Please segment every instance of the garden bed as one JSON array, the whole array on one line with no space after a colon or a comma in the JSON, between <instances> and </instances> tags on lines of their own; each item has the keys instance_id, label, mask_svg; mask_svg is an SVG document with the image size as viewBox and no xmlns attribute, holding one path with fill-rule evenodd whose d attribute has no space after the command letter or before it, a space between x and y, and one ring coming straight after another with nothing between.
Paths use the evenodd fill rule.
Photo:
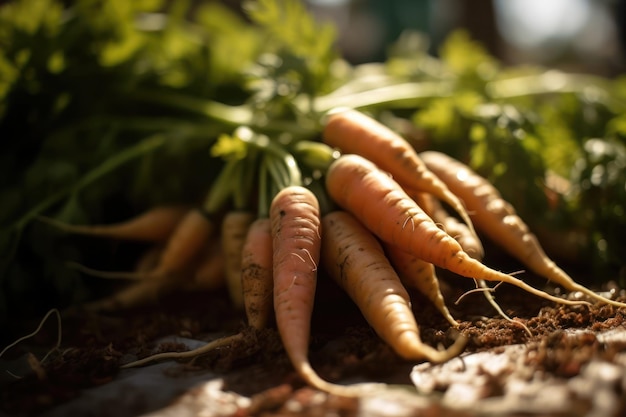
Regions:
<instances>
[{"instance_id":1,"label":"garden bed","mask_svg":"<svg viewBox=\"0 0 626 417\"><path fill-rule=\"evenodd\" d=\"M56 340L56 327L48 322L33 341L25 342L7 352L4 365L22 378L3 376L2 410L11 415L43 415L51 417L66 415L114 416L225 415L301 415L380 416L449 415L468 416L499 415L620 415L625 411L626 329L624 312L610 306L553 306L511 287L499 287L496 297L505 310L533 332L529 337L521 326L496 317L480 294L471 294L456 306L453 302L463 291L449 286L447 294L453 314L461 320L458 331L469 339L465 354L441 365L403 361L378 339L349 300L332 283L321 280L314 317L310 360L324 378L342 383L385 382L387 388L355 400L329 395L307 387L292 369L274 329L254 333L245 329L243 316L230 307L224 292L170 294L158 306L113 315L63 314L63 346L42 364L32 360L29 367L24 360L30 351L38 357ZM242 330L247 333L244 341L191 360L162 362L141 368L119 370L119 365L155 351L188 350L207 341ZM432 345L448 345L459 334L418 294L414 294L414 307L424 341ZM459 284L454 277L448 283Z\"/></svg>"}]
</instances>

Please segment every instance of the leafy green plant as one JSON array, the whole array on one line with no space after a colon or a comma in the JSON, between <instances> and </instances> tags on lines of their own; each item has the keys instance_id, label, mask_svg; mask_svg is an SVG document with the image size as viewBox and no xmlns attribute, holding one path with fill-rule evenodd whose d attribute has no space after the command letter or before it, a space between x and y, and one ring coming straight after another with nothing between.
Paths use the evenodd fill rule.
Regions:
<instances>
[{"instance_id":1,"label":"leafy green plant","mask_svg":"<svg viewBox=\"0 0 626 417\"><path fill-rule=\"evenodd\" d=\"M88 242L108 249L108 259L94 259L77 240L58 234L36 220L41 214L71 223L111 222L163 202L182 202L201 205L216 182L227 183L223 211L231 205L253 207L264 214L271 196L287 184L302 183L315 190L324 207L333 206L318 182L333 154L316 146L325 113L335 107L348 106L409 124L422 135L429 148L441 150L465 162L489 178L543 237L577 231L575 258L593 266L597 280L615 279L623 268L626 199L625 140L626 79L612 80L539 68L506 68L462 31L451 34L437 58L427 55L421 36L407 32L391 49L387 62L352 66L343 60L336 46L336 31L331 25L316 21L301 2L294 0L261 0L244 3L245 17L212 1L192 10L189 2L79 0L68 6L57 0L17 0L0 7L0 179L0 275L2 320L25 313L22 298L36 299L39 313L53 304L70 304L89 298L101 285L65 267L68 260L114 265L125 261L109 243Z\"/></svg>"}]
</instances>

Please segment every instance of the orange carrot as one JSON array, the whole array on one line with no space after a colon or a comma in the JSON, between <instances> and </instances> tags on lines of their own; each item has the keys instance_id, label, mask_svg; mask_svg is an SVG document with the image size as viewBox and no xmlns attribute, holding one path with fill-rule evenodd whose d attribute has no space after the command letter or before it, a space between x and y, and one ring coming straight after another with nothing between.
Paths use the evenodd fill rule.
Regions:
<instances>
[{"instance_id":1,"label":"orange carrot","mask_svg":"<svg viewBox=\"0 0 626 417\"><path fill-rule=\"evenodd\" d=\"M104 278L123 279L161 279L166 280L179 273L193 263L200 254L209 238L213 234L214 228L213 222L198 210L189 210L172 233L163 250L158 263L152 270L139 272L117 271L103 271L91 269L76 263L69 263L75 268L81 270L87 274Z\"/></svg>"},{"instance_id":2,"label":"orange carrot","mask_svg":"<svg viewBox=\"0 0 626 417\"><path fill-rule=\"evenodd\" d=\"M408 195L415 199L421 207L427 206L429 210L425 210L435 222L439 226L459 243L465 252L475 259L481 261L484 256L484 250L481 240L470 229L465 223L461 222L455 217L449 214L439 201L431 195L422 193L417 199L410 191Z\"/></svg>"},{"instance_id":3,"label":"orange carrot","mask_svg":"<svg viewBox=\"0 0 626 417\"><path fill-rule=\"evenodd\" d=\"M134 283L116 292L111 295L85 304L83 308L89 311L100 312L111 312L134 308L158 302L159 298L163 295L176 288L175 282L163 280L148 280Z\"/></svg>"},{"instance_id":4,"label":"orange carrot","mask_svg":"<svg viewBox=\"0 0 626 417\"><path fill-rule=\"evenodd\" d=\"M577 283L564 271L560 268L547 256L536 237L524 222L516 213L514 208L502 198L500 194L491 183L472 170L466 165L444 154L437 152L426 152L421 154L423 159L430 169L438 175L448 186L451 190L463 200L472 214L473 219L479 229L493 241L500 245L510 254L516 258L532 271L563 287L569 291L578 291L593 299L619 307L626 307L626 303L617 302L604 297Z\"/></svg>"},{"instance_id":5,"label":"orange carrot","mask_svg":"<svg viewBox=\"0 0 626 417\"><path fill-rule=\"evenodd\" d=\"M442 293L440 287L438 278L433 264L420 259L401 249L393 245L385 244L385 251L393 267L399 276L402 283L406 286L418 290L428 298L442 314L453 327L458 327L459 323L452 316L447 307Z\"/></svg>"},{"instance_id":6,"label":"orange carrot","mask_svg":"<svg viewBox=\"0 0 626 417\"><path fill-rule=\"evenodd\" d=\"M383 249L374 236L349 213L342 211L335 211L324 216L323 222L324 234L322 240L322 258L325 267L331 276L349 295L359 308L368 322L381 338L395 350L403 358L412 360L425 359L435 362L443 362L461 353L465 341L460 338L452 347L445 351L439 351L423 343L420 338L418 327L412 312L409 295L385 255Z\"/></svg>"},{"instance_id":7,"label":"orange carrot","mask_svg":"<svg viewBox=\"0 0 626 417\"><path fill-rule=\"evenodd\" d=\"M458 242L436 226L430 218L404 191L399 184L369 161L357 155L344 155L332 163L326 174L326 186L330 196L337 204L350 212L383 241L407 250L413 255L462 276L493 281L501 281L515 285L535 295L563 304L579 304L583 303L559 298L534 288L518 279L487 267L464 252Z\"/></svg>"},{"instance_id":8,"label":"orange carrot","mask_svg":"<svg viewBox=\"0 0 626 417\"><path fill-rule=\"evenodd\" d=\"M272 239L270 231L270 222L268 218L260 218L251 224L247 234L242 254L242 264L241 268L242 288L246 295L244 299L248 321L249 325L257 330L265 327L272 307ZM193 358L207 353L217 348L227 346L235 342L244 340L244 333L239 333L209 342L205 345L192 350L181 352L164 352L152 355L124 365L125 368L140 366L158 360ZM214 245L209 245L210 256L206 259L213 259L216 255L223 259L220 250L215 250ZM207 264L208 272L211 276L217 270L211 266L220 265L213 262ZM204 279L199 286L204 287ZM192 285L198 285L195 280ZM216 247L221 249L221 244ZM209 284L214 281L209 280Z\"/></svg>"},{"instance_id":9,"label":"orange carrot","mask_svg":"<svg viewBox=\"0 0 626 417\"><path fill-rule=\"evenodd\" d=\"M283 189L272 199L269 215L271 226L273 256L274 306L277 326L286 352L292 364L301 377L314 386L325 386L326 382L321 380L312 369L308 360L308 353L310 326L316 288L317 267L321 242L320 216L317 198L308 189L298 186L290 186Z\"/></svg>"},{"instance_id":10,"label":"orange carrot","mask_svg":"<svg viewBox=\"0 0 626 417\"><path fill-rule=\"evenodd\" d=\"M193 267L193 274L192 279L186 288L190 289L213 290L219 288L225 283L224 270L224 258L222 248L219 240L213 239L208 244L204 250L200 258L195 262L198 264Z\"/></svg>"},{"instance_id":11,"label":"orange carrot","mask_svg":"<svg viewBox=\"0 0 626 417\"><path fill-rule=\"evenodd\" d=\"M252 212L235 210L226 214L222 222L221 235L221 239L225 260L225 273L227 286L232 303L238 309L242 309L244 305L242 286L242 252L248 230L255 217Z\"/></svg>"},{"instance_id":12,"label":"orange carrot","mask_svg":"<svg viewBox=\"0 0 626 417\"><path fill-rule=\"evenodd\" d=\"M173 272L181 270L193 260L199 253L214 231L214 224L199 210L191 210L181 221L166 245L158 266L151 272L157 276L165 276Z\"/></svg>"},{"instance_id":13,"label":"orange carrot","mask_svg":"<svg viewBox=\"0 0 626 417\"><path fill-rule=\"evenodd\" d=\"M103 225L73 225L64 223L52 218L44 217L39 217L39 219L65 232L79 234L128 240L132 240L152 242L164 242L169 237L180 221L188 211L189 207L179 206L158 206L149 210L130 220L119 223Z\"/></svg>"},{"instance_id":14,"label":"orange carrot","mask_svg":"<svg viewBox=\"0 0 626 417\"><path fill-rule=\"evenodd\" d=\"M272 234L273 264L274 308L277 327L285 350L295 370L309 385L324 391L341 395L352 395L356 393L352 388L333 384L322 379L312 367L308 359L308 351L310 336L310 324L317 282L317 272L321 243L321 225L319 205L316 196L306 188L293 185L280 190L272 200L269 213Z\"/></svg>"},{"instance_id":15,"label":"orange carrot","mask_svg":"<svg viewBox=\"0 0 626 417\"><path fill-rule=\"evenodd\" d=\"M248 324L255 329L261 329L267 326L272 311L273 273L272 266L272 241L270 218L264 217L257 219L250 225L242 253L241 277L244 303Z\"/></svg>"},{"instance_id":16,"label":"orange carrot","mask_svg":"<svg viewBox=\"0 0 626 417\"><path fill-rule=\"evenodd\" d=\"M481 242L475 234L472 234L468 227L446 211L439 202L430 195L423 194L418 197L421 203L428 206L432 217L439 227L440 227L455 239L466 253L473 258L481 261L484 256L484 250ZM503 319L522 327L532 337L531 331L521 322L510 317L504 311L496 301L493 292L484 279L475 279L477 287L483 288L482 293L490 304ZM464 297L468 292L461 296L457 301Z\"/></svg>"},{"instance_id":17,"label":"orange carrot","mask_svg":"<svg viewBox=\"0 0 626 417\"><path fill-rule=\"evenodd\" d=\"M148 248L138 259L135 264L134 269L134 273L145 273L151 270L158 265L158 262L162 254L163 249L161 245L155 245L155 246Z\"/></svg>"},{"instance_id":18,"label":"orange carrot","mask_svg":"<svg viewBox=\"0 0 626 417\"><path fill-rule=\"evenodd\" d=\"M190 269L191 281L177 283L176 288L183 288L188 291L197 289L206 290L214 290L221 286L224 282L224 259L220 242L217 238L208 242L204 247L200 258L195 261ZM228 346L235 342L244 340L244 333L238 333L233 335L222 337L209 342L202 346L191 350L179 352L163 352L151 355L123 365L122 368L128 368L140 366L156 361L171 359L185 359L197 357L210 352L215 349ZM154 283L159 285L164 281L146 281L145 283L150 284Z\"/></svg>"},{"instance_id":19,"label":"orange carrot","mask_svg":"<svg viewBox=\"0 0 626 417\"><path fill-rule=\"evenodd\" d=\"M133 308L158 302L161 295L176 289L187 290L212 290L218 288L224 284L223 265L223 258L220 245L215 242L209 242L202 247L198 257L189 262L184 268L173 273L165 279L149 280L134 283L105 298L91 302L85 305L86 310L101 311L112 311ZM134 272L113 272L94 270L75 263L75 267L88 274L105 278L141 278L152 273L159 260L160 255L163 249L157 246L147 250L138 263Z\"/></svg>"},{"instance_id":20,"label":"orange carrot","mask_svg":"<svg viewBox=\"0 0 626 417\"><path fill-rule=\"evenodd\" d=\"M323 141L330 146L337 147L344 153L357 154L371 161L381 169L388 172L406 189L413 189L430 193L448 204L455 209L474 233L472 222L460 200L431 172L426 167L413 147L402 137L381 123L359 111L350 109L342 109L333 113L328 117L323 133Z\"/></svg>"},{"instance_id":21,"label":"orange carrot","mask_svg":"<svg viewBox=\"0 0 626 417\"><path fill-rule=\"evenodd\" d=\"M430 200L429 204L431 212L431 216L436 223L440 227L455 239L466 253L473 258L481 261L484 256L484 250L481 242L475 234L472 234L468 227L463 223L458 221L455 217L450 215L435 198L429 195L424 195L421 200ZM510 317L504 311L496 301L493 292L484 279L475 279L477 286L483 289L482 293L490 304L503 319L522 327L532 337L531 331L521 322ZM457 301L458 302L466 293L460 297Z\"/></svg>"}]
</instances>

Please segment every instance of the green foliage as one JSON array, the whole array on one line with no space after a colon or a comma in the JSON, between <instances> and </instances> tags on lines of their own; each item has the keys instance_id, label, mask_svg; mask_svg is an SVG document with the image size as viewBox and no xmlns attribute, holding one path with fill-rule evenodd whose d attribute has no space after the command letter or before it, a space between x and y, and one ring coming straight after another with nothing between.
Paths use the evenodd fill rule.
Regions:
<instances>
[{"instance_id":1,"label":"green foliage","mask_svg":"<svg viewBox=\"0 0 626 417\"><path fill-rule=\"evenodd\" d=\"M216 142L211 149L211 155L215 157L220 157L226 160L236 159L237 160L243 159L247 153L247 147L245 142L240 138L235 135L222 134L218 138Z\"/></svg>"},{"instance_id":2,"label":"green foliage","mask_svg":"<svg viewBox=\"0 0 626 417\"><path fill-rule=\"evenodd\" d=\"M626 232L623 214L626 210L623 150L626 143L626 120L623 115L626 109L626 78L620 77L614 80L567 74L530 67L503 68L464 32L456 32L449 37L441 48L441 63L449 72L443 71L442 80L448 82L449 94L425 100L416 110L412 120L418 127L427 130L431 148L438 149L466 162L494 183L501 193L531 225L554 231L570 228L590 231L585 250L594 271L612 274L624 267L623 255L624 251L623 237ZM550 201L547 182L549 176L561 178L561 184L571 184L558 195L558 201Z\"/></svg>"},{"instance_id":3,"label":"green foliage","mask_svg":"<svg viewBox=\"0 0 626 417\"><path fill-rule=\"evenodd\" d=\"M283 107L290 107L289 102L300 92L312 97L327 92L332 84L331 64L338 57L335 48L336 34L333 25L317 22L306 8L303 2L296 0L261 0L245 2L245 9L252 21L266 32L268 42L275 43L277 51L264 54L250 74L250 88L256 92L256 104L261 103L265 106L273 101Z\"/></svg>"},{"instance_id":4,"label":"green foliage","mask_svg":"<svg viewBox=\"0 0 626 417\"><path fill-rule=\"evenodd\" d=\"M219 3L215 2L208 2L200 5L195 14L198 25L203 28L204 38L201 42L210 46L211 50L209 62L210 67L209 74L205 75L217 85L241 84L242 80L242 69L252 65L262 48L263 37L259 29L250 25L239 16Z\"/></svg>"},{"instance_id":5,"label":"green foliage","mask_svg":"<svg viewBox=\"0 0 626 417\"><path fill-rule=\"evenodd\" d=\"M584 142L581 155L572 168L572 182L575 186L576 191L575 196L577 205L581 208L579 221L586 229L591 231L591 244L594 250L589 252L592 256L590 260L598 270L610 266L616 266L623 265L623 255L626 251L624 236L626 224L626 143L622 140L594 138L590 138Z\"/></svg>"},{"instance_id":6,"label":"green foliage","mask_svg":"<svg viewBox=\"0 0 626 417\"><path fill-rule=\"evenodd\" d=\"M254 209L264 216L272 196L287 184L309 184L328 208L333 206L321 188L323 172L335 155L333 151L317 145L323 119L315 112L342 105L359 108L397 120L410 119L432 147L465 161L490 179L530 223L590 231L588 250L598 268L623 269L625 201L626 77L613 80L577 76L527 67L504 68L465 32L454 32L441 47L440 59L427 55L424 37L407 33L391 49L387 63L351 67L337 54L335 28L317 21L298 0L261 0L245 2L245 18L217 2L202 2L192 11L190 1L128 0L16 0L0 7L0 199L0 322L25 313L23 299L35 299L39 314L51 307L83 301L95 290L93 282L66 268L66 260L125 267L111 243L62 235L36 220L41 214L71 223L105 223L126 218L153 205L168 202L202 204L218 211L229 205ZM555 205L546 198L546 177L553 172L572 184Z\"/></svg>"},{"instance_id":7,"label":"green foliage","mask_svg":"<svg viewBox=\"0 0 626 417\"><path fill-rule=\"evenodd\" d=\"M498 70L498 62L486 51L482 45L471 39L468 33L463 30L457 30L450 35L442 45L440 49L440 56L443 64L457 76L459 80L459 84L467 88L477 88L486 81L492 79Z\"/></svg>"},{"instance_id":8,"label":"green foliage","mask_svg":"<svg viewBox=\"0 0 626 417\"><path fill-rule=\"evenodd\" d=\"M0 7L0 139L3 149L0 159L0 197L4 201L0 211L0 287L0 310L7 311L5 296L20 288L28 292L39 286L44 267L51 301L69 290L68 283L76 284L76 294L61 299L68 301L87 295L84 286L66 278L73 275L64 265L67 260L80 260L79 240L62 237L36 223L36 216L43 214L78 223L103 222L118 220L159 202L196 200L201 196L222 164L206 164L211 144L223 128L215 124L210 126L185 124L170 110L134 99L136 93L145 89L153 91L175 91L226 101L244 95L242 66L251 64L256 58L259 42L254 29L223 7L211 6L199 14L203 22L187 21L188 3L174 1L167 10L162 1L79 0L66 7L57 0L19 0ZM154 142L156 132L164 142L158 150L146 145ZM121 163L132 153L134 163ZM58 246L60 253L49 251ZM41 302L40 309L50 307ZM247 36L239 31L246 28Z\"/></svg>"}]
</instances>

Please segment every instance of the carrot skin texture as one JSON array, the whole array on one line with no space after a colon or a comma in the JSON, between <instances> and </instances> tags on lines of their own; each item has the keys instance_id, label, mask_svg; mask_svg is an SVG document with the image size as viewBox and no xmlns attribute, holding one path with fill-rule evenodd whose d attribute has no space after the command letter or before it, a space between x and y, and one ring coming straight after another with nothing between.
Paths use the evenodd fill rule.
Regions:
<instances>
[{"instance_id":1,"label":"carrot skin texture","mask_svg":"<svg viewBox=\"0 0 626 417\"><path fill-rule=\"evenodd\" d=\"M390 261L398 275L403 285L416 289L426 296L435 306L453 327L458 327L459 323L455 320L446 305L445 300L441 291L434 265L433 264L422 260L393 245L385 244L385 251Z\"/></svg>"},{"instance_id":2,"label":"carrot skin texture","mask_svg":"<svg viewBox=\"0 0 626 417\"><path fill-rule=\"evenodd\" d=\"M472 233L467 226L448 213L439 202L431 196L422 194L413 198L419 198L420 203L429 206L430 214L439 227L454 238L468 255L473 258L482 261L484 254L484 249L481 242L476 235ZM520 323L510 318L497 303L493 294L487 290L488 286L484 279L476 279L477 285L485 289L483 293L487 300L498 313L500 316L509 321L520 325ZM533 335L525 325L521 324L528 334Z\"/></svg>"},{"instance_id":3,"label":"carrot skin texture","mask_svg":"<svg viewBox=\"0 0 626 417\"><path fill-rule=\"evenodd\" d=\"M532 287L518 279L487 267L464 252L458 242L436 226L432 220L404 191L399 184L369 161L357 155L344 155L332 163L326 174L326 187L330 196L338 205L351 212L370 230L382 240L405 249L417 257L462 276L472 278L506 282L517 286L535 295L563 304L582 304L553 296Z\"/></svg>"},{"instance_id":4,"label":"carrot skin texture","mask_svg":"<svg viewBox=\"0 0 626 417\"><path fill-rule=\"evenodd\" d=\"M128 309L157 303L161 296L178 289L187 290L214 290L224 285L223 262L220 245L213 242L203 245L200 255L182 269L171 274L165 279L146 279L135 282L104 298L89 303L84 307L88 310L101 311L112 311ZM147 265L139 265L140 269L135 272L123 273L100 271L93 271L93 275L109 278L141 277L151 273L149 269L158 261L157 257L162 249L157 247L148 250L145 256L156 259L148 259L142 260Z\"/></svg>"},{"instance_id":5,"label":"carrot skin texture","mask_svg":"<svg viewBox=\"0 0 626 417\"><path fill-rule=\"evenodd\" d=\"M65 232L86 235L111 238L123 240L131 240L160 243L166 241L189 209L183 206L157 206L129 220L119 223L111 224L89 225L74 225L63 223L53 219L42 217L39 219Z\"/></svg>"},{"instance_id":6,"label":"carrot skin texture","mask_svg":"<svg viewBox=\"0 0 626 417\"><path fill-rule=\"evenodd\" d=\"M209 238L213 234L214 226L212 222L198 210L189 210L185 216L177 225L161 252L160 258L153 269L146 271L104 271L92 269L79 264L72 263L74 267L90 275L104 278L140 280L148 279L161 280L171 280L196 262Z\"/></svg>"},{"instance_id":7,"label":"carrot skin texture","mask_svg":"<svg viewBox=\"0 0 626 417\"><path fill-rule=\"evenodd\" d=\"M197 262L193 271L192 281L188 285L188 289L214 290L223 286L225 280L224 275L224 258L221 246L217 240L215 240L208 243Z\"/></svg>"},{"instance_id":8,"label":"carrot skin texture","mask_svg":"<svg viewBox=\"0 0 626 417\"><path fill-rule=\"evenodd\" d=\"M172 234L165 247L158 265L150 274L158 278L166 278L190 265L193 261L201 252L209 238L213 234L214 226L212 222L202 213L198 210L190 210L180 222Z\"/></svg>"},{"instance_id":9,"label":"carrot skin texture","mask_svg":"<svg viewBox=\"0 0 626 417\"><path fill-rule=\"evenodd\" d=\"M337 385L324 380L313 369L308 359L311 319L317 282L317 272L321 243L321 224L319 204L314 194L309 190L300 186L289 186L284 188L274 197L270 206L269 216L271 225L272 241L273 296L276 324L285 350L296 372L310 385L321 390L338 395L354 396L364 391L359 387Z\"/></svg>"},{"instance_id":10,"label":"carrot skin texture","mask_svg":"<svg viewBox=\"0 0 626 417\"><path fill-rule=\"evenodd\" d=\"M428 167L447 183L449 188L463 200L472 214L473 219L477 227L489 238L500 245L512 256L516 258L532 271L563 287L569 291L579 291L598 301L614 305L618 307L626 307L626 304L605 298L577 283L548 257L538 240L525 223L517 214L514 208L502 198L497 189L487 180L479 175L465 164L439 152L428 151L421 154Z\"/></svg>"},{"instance_id":11,"label":"carrot skin texture","mask_svg":"<svg viewBox=\"0 0 626 417\"><path fill-rule=\"evenodd\" d=\"M439 226L459 243L465 252L473 258L481 261L484 257L484 249L481 241L470 229L467 225L448 213L438 200L431 195L422 193L415 195L409 192L409 196L413 198L429 215L433 220Z\"/></svg>"},{"instance_id":12,"label":"carrot skin texture","mask_svg":"<svg viewBox=\"0 0 626 417\"><path fill-rule=\"evenodd\" d=\"M176 288L172 282L166 281L151 281L141 281L130 285L122 289L107 297L90 302L84 305L85 310L96 312L113 312L157 303L161 296Z\"/></svg>"},{"instance_id":13,"label":"carrot skin texture","mask_svg":"<svg viewBox=\"0 0 626 417\"><path fill-rule=\"evenodd\" d=\"M393 268L386 257L382 247L373 235L350 214L343 211L335 211L324 216L323 221L324 234L322 240L322 258L325 268L333 278L349 295L358 306L368 322L381 338L405 359L414 360L425 359L435 362L442 362L458 355L461 351L464 343L462 339L446 351L439 351L423 343L420 338L419 330L411 309L410 297Z\"/></svg>"},{"instance_id":14,"label":"carrot skin texture","mask_svg":"<svg viewBox=\"0 0 626 417\"><path fill-rule=\"evenodd\" d=\"M236 309L244 309L244 301L242 285L242 252L248 230L255 217L253 213L245 211L234 211L227 213L222 222L221 235L222 244L225 260L225 271L227 286L231 300Z\"/></svg>"},{"instance_id":15,"label":"carrot skin texture","mask_svg":"<svg viewBox=\"0 0 626 417\"><path fill-rule=\"evenodd\" d=\"M247 234L242 254L241 277L244 304L248 325L256 329L265 328L270 318L273 309L272 302L273 284L272 245L271 224L269 218L258 218L251 224Z\"/></svg>"},{"instance_id":16,"label":"carrot skin texture","mask_svg":"<svg viewBox=\"0 0 626 417\"><path fill-rule=\"evenodd\" d=\"M413 147L402 137L378 121L357 110L348 109L333 113L328 117L323 134L323 141L330 146L339 148L342 152L359 155L371 161L381 169L390 173L398 183L407 189L414 189L432 194L448 204L458 212L470 228L475 234L471 220L461 201L456 197L436 175L429 171Z\"/></svg>"},{"instance_id":17,"label":"carrot skin texture","mask_svg":"<svg viewBox=\"0 0 626 417\"><path fill-rule=\"evenodd\" d=\"M298 370L298 364L307 361L311 317L316 289L317 267L320 254L321 224L319 208L316 197L307 189L297 186L284 188L276 195L270 206L270 215L273 255L273 298L277 325L284 347L294 366Z\"/></svg>"}]
</instances>

